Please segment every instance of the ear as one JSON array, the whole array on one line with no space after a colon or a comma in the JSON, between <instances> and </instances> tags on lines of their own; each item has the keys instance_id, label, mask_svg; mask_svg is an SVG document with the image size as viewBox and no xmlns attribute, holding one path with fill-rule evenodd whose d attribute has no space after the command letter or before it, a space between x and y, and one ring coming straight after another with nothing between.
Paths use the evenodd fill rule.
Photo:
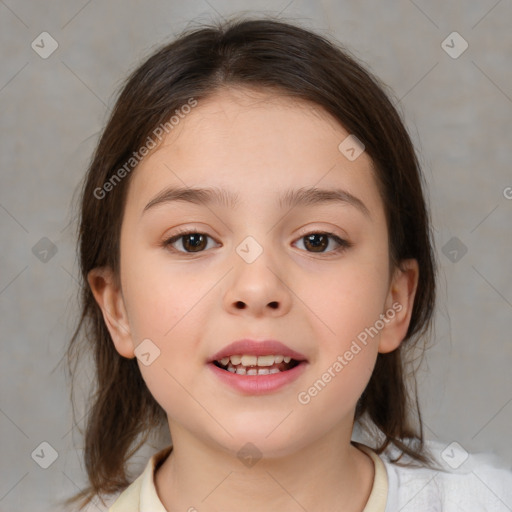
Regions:
<instances>
[{"instance_id":1,"label":"ear","mask_svg":"<svg viewBox=\"0 0 512 512\"><path fill-rule=\"evenodd\" d=\"M400 268L396 269L390 284L389 291L385 304L385 310L381 316L385 322L385 326L381 332L378 351L381 353L386 353L397 349L402 341L406 336L410 321L419 277L419 269L417 260L413 259L408 259L401 262Z\"/></svg>"},{"instance_id":2,"label":"ear","mask_svg":"<svg viewBox=\"0 0 512 512\"><path fill-rule=\"evenodd\" d=\"M134 345L131 334L123 297L120 287L116 283L112 270L107 267L99 267L91 270L88 274L88 282L95 299L102 311L103 317L117 351L120 355L127 358L134 358Z\"/></svg>"}]
</instances>

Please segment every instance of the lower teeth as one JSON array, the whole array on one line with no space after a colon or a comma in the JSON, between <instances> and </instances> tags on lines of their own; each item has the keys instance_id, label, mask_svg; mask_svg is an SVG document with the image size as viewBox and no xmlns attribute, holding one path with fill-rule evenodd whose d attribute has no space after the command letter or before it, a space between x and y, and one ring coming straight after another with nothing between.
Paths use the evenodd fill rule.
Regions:
<instances>
[{"instance_id":1,"label":"lower teeth","mask_svg":"<svg viewBox=\"0 0 512 512\"><path fill-rule=\"evenodd\" d=\"M236 369L233 365L229 364L227 368L225 368L227 371L241 375L265 375L279 373L282 371L277 368L270 368L272 369L261 367L262 368L252 367L247 368L241 365L239 365Z\"/></svg>"}]
</instances>

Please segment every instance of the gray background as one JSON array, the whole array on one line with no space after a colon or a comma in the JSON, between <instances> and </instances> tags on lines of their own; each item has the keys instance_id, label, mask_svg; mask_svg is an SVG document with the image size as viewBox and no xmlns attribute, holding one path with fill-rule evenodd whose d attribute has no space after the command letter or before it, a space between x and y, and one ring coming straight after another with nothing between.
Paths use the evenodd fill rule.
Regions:
<instances>
[{"instance_id":1,"label":"gray background","mask_svg":"<svg viewBox=\"0 0 512 512\"><path fill-rule=\"evenodd\" d=\"M74 189L82 177L121 80L157 45L169 40L192 22L208 21L237 12L279 14L288 21L295 20L343 42L393 89L419 151L428 183L440 266L440 289L435 339L418 376L427 436L446 445L456 440L466 451L493 451L512 463L512 448L509 439L512 416L511 341L512 286L511 253L512 175L510 171L512 100L512 4L511 0L451 1L292 1L196 0L188 2L166 1L28 1L0 0L1 79L0 84L1 159L0 218L2 245L0 264L0 307L3 356L0 361L0 428L2 447L0 490L0 511L53 510L52 500L71 493L84 484L78 428L73 428L68 385L62 369L54 369L64 350L76 318L76 262L72 213ZM57 50L44 60L30 46L42 31L48 31L58 44ZM45 440L58 452L58 457L48 469L42 469L30 455ZM467 50L455 60L440 45L455 30L470 44ZM46 236L58 251L43 256L39 243ZM139 457L134 475L153 447ZM460 42L446 42L460 50Z\"/></svg>"}]
</instances>

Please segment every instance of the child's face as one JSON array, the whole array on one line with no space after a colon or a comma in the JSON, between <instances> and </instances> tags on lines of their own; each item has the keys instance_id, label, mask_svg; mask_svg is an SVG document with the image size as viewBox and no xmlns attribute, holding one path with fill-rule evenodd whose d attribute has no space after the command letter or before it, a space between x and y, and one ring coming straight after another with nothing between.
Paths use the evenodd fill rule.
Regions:
<instances>
[{"instance_id":1,"label":"child's face","mask_svg":"<svg viewBox=\"0 0 512 512\"><path fill-rule=\"evenodd\" d=\"M172 131L160 148L144 160L132 175L121 232L121 295L113 291L110 313L118 322L108 322L118 353L133 358L135 348L145 339L151 340L146 349L152 359L159 348L160 354L148 367L139 361L139 367L151 393L168 414L171 433L185 430L207 443L236 452L247 442L254 443L262 453L285 454L331 435L350 435L356 403L370 378L378 352L394 350L406 334L417 278L415 262L411 260L408 271L389 276L388 239L384 208L366 152L352 162L337 148L349 133L318 107L261 93L227 90L199 103ZM233 387L218 375L209 362L213 355L231 343L242 338L278 340L306 358L295 378L275 390L257 393ZM215 203L162 202L143 211L153 198L169 187L216 187L239 197L236 207ZM284 192L310 187L348 192L363 204L337 201L280 207L279 198ZM203 234L210 238L181 238L166 248L162 243L177 233L177 228ZM353 244L343 250L334 238L310 237L305 235L328 232Z\"/></svg>"}]
</instances>

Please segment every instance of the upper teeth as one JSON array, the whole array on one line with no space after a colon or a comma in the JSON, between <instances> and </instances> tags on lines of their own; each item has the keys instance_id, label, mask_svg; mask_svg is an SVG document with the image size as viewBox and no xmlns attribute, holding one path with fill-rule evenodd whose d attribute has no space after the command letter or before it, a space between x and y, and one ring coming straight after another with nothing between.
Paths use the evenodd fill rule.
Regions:
<instances>
[{"instance_id":1,"label":"upper teeth","mask_svg":"<svg viewBox=\"0 0 512 512\"><path fill-rule=\"evenodd\" d=\"M274 364L278 364L283 362L288 363L291 361L291 357L279 355L266 355L262 356L248 355L233 355L231 356L222 358L220 362L223 366L227 365L231 360L231 364L235 366L241 364L244 366L271 366Z\"/></svg>"}]
</instances>

